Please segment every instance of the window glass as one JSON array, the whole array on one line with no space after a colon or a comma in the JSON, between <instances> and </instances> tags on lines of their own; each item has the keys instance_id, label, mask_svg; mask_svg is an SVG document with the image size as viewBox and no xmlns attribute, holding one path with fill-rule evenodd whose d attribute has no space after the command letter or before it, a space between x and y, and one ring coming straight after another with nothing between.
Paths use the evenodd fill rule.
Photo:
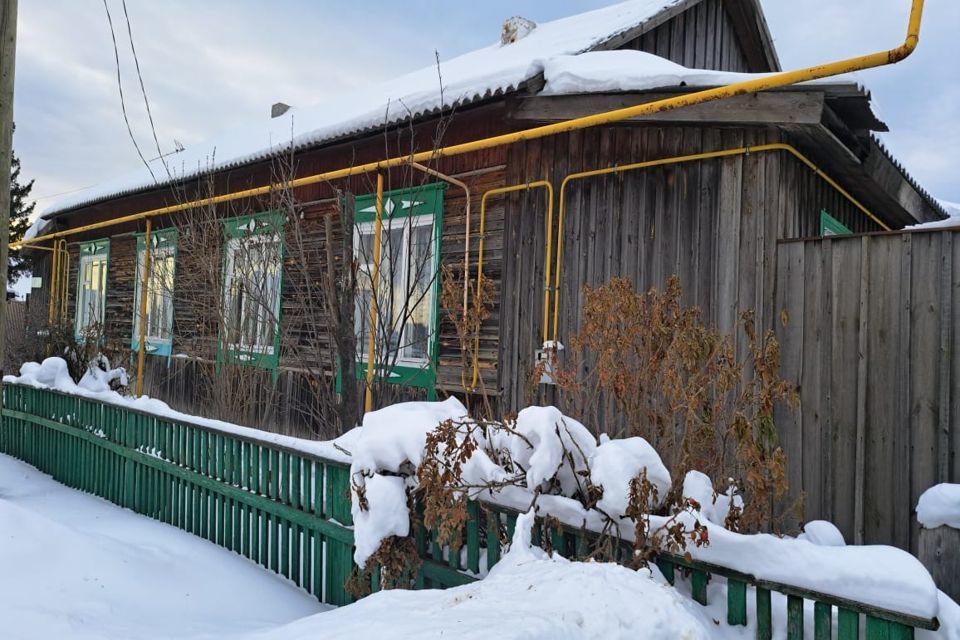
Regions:
<instances>
[{"instance_id":1,"label":"window glass","mask_svg":"<svg viewBox=\"0 0 960 640\"><path fill-rule=\"evenodd\" d=\"M151 252L146 313L145 338L147 353L169 356L172 340L173 312L173 301L176 249L176 230L164 230L151 235ZM138 245L134 309L134 329L130 345L133 350L139 350L143 272L145 255L144 236L138 237Z\"/></svg>"},{"instance_id":2,"label":"window glass","mask_svg":"<svg viewBox=\"0 0 960 640\"><path fill-rule=\"evenodd\" d=\"M109 241L104 241L80 244L80 256L78 268L78 280L76 318L75 332L78 339L84 339L99 328L103 324L106 299L106 284Z\"/></svg>"},{"instance_id":3,"label":"window glass","mask_svg":"<svg viewBox=\"0 0 960 640\"><path fill-rule=\"evenodd\" d=\"M245 235L228 239L226 247L224 294L224 325L228 350L240 361L256 360L250 354L276 356L279 322L282 267L282 241L279 234L272 232L267 234Z\"/></svg>"},{"instance_id":4,"label":"window glass","mask_svg":"<svg viewBox=\"0 0 960 640\"><path fill-rule=\"evenodd\" d=\"M384 222L379 270L378 303L378 330L384 334L389 350L386 360L402 364L421 365L429 360L429 345L436 302L434 295L435 270L433 249L434 239L434 216L413 216ZM370 305L372 300L374 222L365 222L360 225L355 235L356 258L359 264L355 313L355 326L359 346L365 359L369 334Z\"/></svg>"}]
</instances>

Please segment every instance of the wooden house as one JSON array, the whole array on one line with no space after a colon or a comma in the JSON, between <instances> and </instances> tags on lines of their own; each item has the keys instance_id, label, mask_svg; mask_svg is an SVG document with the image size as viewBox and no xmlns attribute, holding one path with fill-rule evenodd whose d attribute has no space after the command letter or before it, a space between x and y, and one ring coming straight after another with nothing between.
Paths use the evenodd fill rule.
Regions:
<instances>
[{"instance_id":1,"label":"wooden house","mask_svg":"<svg viewBox=\"0 0 960 640\"><path fill-rule=\"evenodd\" d=\"M477 384L471 384L472 370L438 285L427 287L408 331L416 335L389 374L424 397L480 390L503 413L523 407L543 338L563 341L579 329L582 288L625 275L639 288L662 287L669 275L679 274L687 302L701 306L708 321L729 332L742 308L755 308L760 328L777 324L778 241L835 234L880 231L945 217L941 206L918 185L871 134L887 129L871 109L870 94L861 86L840 80L791 87L431 161L428 174L412 166L385 171L384 213L390 219L414 219L397 243L429 245L431 283L444 267L462 275L465 256L475 279L483 240L482 270L493 289L490 312L477 333ZM102 322L104 344L136 351L139 308L137 255L143 252L145 219L108 222L208 195L235 193L275 182L279 163L287 168L286 180L502 134L730 82L722 72L757 73L781 69L759 0L633 0L588 13L534 26L522 21L509 27L505 41L451 60L436 67L429 67L353 95L338 96L315 108L293 109L214 142L151 163L152 177L144 169L70 196L46 211L43 234L95 226L64 237L70 257L65 318L76 329ZM228 364L263 370L264 412L248 420L258 427L295 433L312 430L295 406L311 400L300 366L274 336L253 331L250 350L214 332L213 342L197 339L196 291L181 285L200 269L178 245L190 220L210 205L152 216L153 259L169 266L172 294L149 302L145 392L183 410L205 414L188 369L196 359L225 355ZM332 237L325 222L341 210L344 192L356 195L354 249L361 258L374 204L374 172L290 188L306 239L321 257ZM233 199L219 242L208 251L224 262L223 279L230 280L230 240L252 234L263 215L278 209L269 195ZM610 84L600 52L646 52L686 68L704 70L667 81L638 69L633 80ZM305 299L290 289L285 268L276 281L275 321L302 316ZM559 79L571 80L569 61L594 55L591 71L557 90ZM560 251L561 275L556 292L546 278L548 266ZM325 259L317 259L301 277L325 279ZM328 310L319 303L309 308L333 332ZM333 337L312 331L308 339L328 344ZM323 369L335 376L336 361L327 361ZM363 338L356 358L363 363Z\"/></svg>"}]
</instances>

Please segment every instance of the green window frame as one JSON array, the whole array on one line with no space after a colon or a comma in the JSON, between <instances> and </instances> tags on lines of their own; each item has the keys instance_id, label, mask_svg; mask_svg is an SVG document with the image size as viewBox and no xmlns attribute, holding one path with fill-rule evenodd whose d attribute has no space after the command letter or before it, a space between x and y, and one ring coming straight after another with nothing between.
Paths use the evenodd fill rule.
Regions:
<instances>
[{"instance_id":1,"label":"green window frame","mask_svg":"<svg viewBox=\"0 0 960 640\"><path fill-rule=\"evenodd\" d=\"M100 239L79 244L78 274L74 330L76 339L80 341L85 340L93 326L98 324L102 326L104 321L107 295L107 279L110 243L110 239Z\"/></svg>"},{"instance_id":2,"label":"green window frame","mask_svg":"<svg viewBox=\"0 0 960 640\"><path fill-rule=\"evenodd\" d=\"M380 379L389 383L425 389L429 398L435 398L439 344L439 274L443 216L443 202L447 184L439 182L384 192L379 293L379 312L390 314L390 370L377 373ZM355 316L355 330L358 340L357 379L365 379L367 367L367 346L372 277L372 238L376 215L375 193L355 198L354 256L358 265ZM423 291L406 294L416 289L418 281L426 285ZM413 252L422 251L428 246L429 256L423 253L414 259ZM401 298L413 303L415 308L404 307Z\"/></svg>"},{"instance_id":3,"label":"green window frame","mask_svg":"<svg viewBox=\"0 0 960 640\"><path fill-rule=\"evenodd\" d=\"M826 210L822 210L820 217L820 236L826 237L833 236L851 235L853 232L838 220L829 214Z\"/></svg>"},{"instance_id":4,"label":"green window frame","mask_svg":"<svg viewBox=\"0 0 960 640\"><path fill-rule=\"evenodd\" d=\"M151 255L146 319L145 350L148 355L171 356L174 307L173 303L178 235L175 228L156 230L151 233ZM131 350L135 352L139 351L140 322L140 310L142 290L142 277L146 244L144 233L136 234L137 241L135 293L133 315L133 332L131 338Z\"/></svg>"},{"instance_id":5,"label":"green window frame","mask_svg":"<svg viewBox=\"0 0 960 640\"><path fill-rule=\"evenodd\" d=\"M284 225L285 219L281 212L273 211L224 219L224 245L222 290L223 314L218 351L219 361L265 368L276 369L279 363L283 270L285 247Z\"/></svg>"}]
</instances>

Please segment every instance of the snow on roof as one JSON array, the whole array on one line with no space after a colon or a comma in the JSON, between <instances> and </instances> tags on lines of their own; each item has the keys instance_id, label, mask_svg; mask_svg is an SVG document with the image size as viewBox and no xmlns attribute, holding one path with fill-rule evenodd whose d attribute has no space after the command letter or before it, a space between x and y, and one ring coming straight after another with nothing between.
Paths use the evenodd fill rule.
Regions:
<instances>
[{"instance_id":1,"label":"snow on roof","mask_svg":"<svg viewBox=\"0 0 960 640\"><path fill-rule=\"evenodd\" d=\"M939 220L913 225L906 227L907 230L918 230L944 228L960 227L960 203L955 203L943 200L938 201L948 216L946 219Z\"/></svg>"},{"instance_id":2,"label":"snow on roof","mask_svg":"<svg viewBox=\"0 0 960 640\"><path fill-rule=\"evenodd\" d=\"M588 51L579 55L559 55L546 60L544 66L545 87L539 95L563 95L583 93L609 93L647 90L672 87L708 87L721 86L776 75L772 73L741 73L689 68L647 52L633 50ZM838 78L833 77L803 84L837 84Z\"/></svg>"},{"instance_id":3,"label":"snow on roof","mask_svg":"<svg viewBox=\"0 0 960 640\"><path fill-rule=\"evenodd\" d=\"M300 149L415 117L513 91L543 71L544 61L557 56L583 53L635 28L683 0L629 0L619 4L541 24L523 38L506 45L496 43L440 63L444 87L440 90L437 66L432 65L374 86L339 94L325 102L309 108L291 109L283 115L269 120L259 120L231 130L205 143L196 144L166 159L173 181L159 159L151 162L156 181L144 167L59 200L44 211L46 217L99 201L193 177L205 172L220 170L268 158L292 146Z\"/></svg>"}]
</instances>

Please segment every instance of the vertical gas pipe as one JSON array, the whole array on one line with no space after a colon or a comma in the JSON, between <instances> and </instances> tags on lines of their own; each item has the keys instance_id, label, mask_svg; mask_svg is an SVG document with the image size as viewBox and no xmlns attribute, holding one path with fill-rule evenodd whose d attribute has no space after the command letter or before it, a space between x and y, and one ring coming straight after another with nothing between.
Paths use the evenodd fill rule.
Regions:
<instances>
[{"instance_id":1,"label":"vertical gas pipe","mask_svg":"<svg viewBox=\"0 0 960 640\"><path fill-rule=\"evenodd\" d=\"M378 312L378 283L381 248L383 197L384 182L382 173L377 173L377 186L375 206L375 218L373 248L373 265L371 277L371 302L369 334L368 338L365 401L364 414L372 411L373 400L372 391L375 364L375 348Z\"/></svg>"},{"instance_id":2,"label":"vertical gas pipe","mask_svg":"<svg viewBox=\"0 0 960 640\"><path fill-rule=\"evenodd\" d=\"M152 221L148 218L146 222L146 227L144 239L144 255L141 278L141 290L139 316L137 381L136 382L136 397L143 396L143 384L146 347L147 301L149 293L149 277L151 265L151 241Z\"/></svg>"}]
</instances>

